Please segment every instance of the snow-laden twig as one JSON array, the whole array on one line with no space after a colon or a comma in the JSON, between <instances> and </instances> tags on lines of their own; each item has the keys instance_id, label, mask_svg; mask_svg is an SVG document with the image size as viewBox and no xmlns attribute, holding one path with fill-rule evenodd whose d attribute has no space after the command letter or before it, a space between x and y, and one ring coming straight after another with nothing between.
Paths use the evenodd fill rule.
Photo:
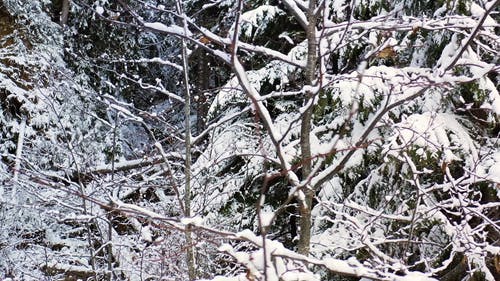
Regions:
<instances>
[{"instance_id":1,"label":"snow-laden twig","mask_svg":"<svg viewBox=\"0 0 500 281\"><path fill-rule=\"evenodd\" d=\"M458 51L448 65L443 66L443 72L439 75L442 76L446 72L453 68L457 62L462 56L474 39L475 39L483 25L488 16L492 13L494 9L497 9L500 2L500 0L493 0L485 4L486 9L483 15L480 19L471 33L461 46L460 50Z\"/></svg>"}]
</instances>

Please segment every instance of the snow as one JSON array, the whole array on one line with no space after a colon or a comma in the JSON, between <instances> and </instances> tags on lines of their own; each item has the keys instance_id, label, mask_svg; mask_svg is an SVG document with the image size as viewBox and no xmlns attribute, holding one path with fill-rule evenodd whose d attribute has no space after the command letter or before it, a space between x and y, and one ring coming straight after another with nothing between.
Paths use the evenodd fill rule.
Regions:
<instances>
[{"instance_id":1,"label":"snow","mask_svg":"<svg viewBox=\"0 0 500 281\"><path fill-rule=\"evenodd\" d=\"M345 13L346 12L348 7L348 3L345 2L347 1L341 0L333 0L331 6L332 4L331 10L335 13L337 18L343 18L346 16Z\"/></svg>"},{"instance_id":2,"label":"snow","mask_svg":"<svg viewBox=\"0 0 500 281\"><path fill-rule=\"evenodd\" d=\"M494 160L494 164L489 167L488 172L488 176L487 174L488 179L499 184L500 184L500 152L496 152L493 157Z\"/></svg>"},{"instance_id":3,"label":"snow","mask_svg":"<svg viewBox=\"0 0 500 281\"><path fill-rule=\"evenodd\" d=\"M219 50L215 50L213 51L214 55L215 55L220 58L225 62L229 63L231 59L231 58L229 54Z\"/></svg>"},{"instance_id":4,"label":"snow","mask_svg":"<svg viewBox=\"0 0 500 281\"><path fill-rule=\"evenodd\" d=\"M82 221L87 222L93 219L95 219L95 216L89 215L85 215L79 214L71 213L67 215L62 219L65 221Z\"/></svg>"},{"instance_id":5,"label":"snow","mask_svg":"<svg viewBox=\"0 0 500 281\"><path fill-rule=\"evenodd\" d=\"M260 214L261 224L262 222L263 227L267 227L267 226L271 225L272 221L274 217L274 212L268 212L262 211Z\"/></svg>"},{"instance_id":6,"label":"snow","mask_svg":"<svg viewBox=\"0 0 500 281\"><path fill-rule=\"evenodd\" d=\"M416 243L429 266L428 271L437 260L430 260L441 249L432 243L444 244L456 237L451 245L453 251L464 250L476 268L485 270L484 252L499 254L499 248L484 243L486 219L481 216L498 207L496 202L485 204L467 196L477 192L477 183L495 189L500 182L500 152L495 138L466 114L458 116L449 101L462 93L455 91L459 83L477 83L483 97L479 106L488 113L488 126L496 123L500 111L499 89L487 75L498 68L488 57L498 42L494 30L498 23L489 16L477 37L456 62L466 74L442 73L453 60L464 41L459 40L464 32L470 32L486 11L476 3L470 3L472 17L454 14L443 7L434 12L434 18L402 16L401 11L385 12L367 21L354 19L348 23L343 20L351 3L343 0L333 0L318 28L327 28L320 34L320 87L301 86L308 42L297 44L287 55L266 47L240 42L240 53L244 62L249 54L258 54L267 64L257 69L248 64L235 66L237 76L229 77L210 108L210 127L192 141L204 141L192 166L195 213L205 215L183 218L174 196L163 192L172 182L183 182L182 161L185 158L177 152L140 151L154 156L108 164L103 157L109 143L111 121L102 119L102 111L117 112L128 120L147 123L155 135L164 133L165 110L174 108L169 101L144 110L148 118L135 116L138 110L103 92L97 109L80 100L98 100L89 87L76 84L78 79L85 85L97 82L87 77L75 77L79 67L65 68L62 57L55 64L48 60L53 51L55 57L62 56L63 42L60 34L60 46L22 46L26 38L21 38L18 45L0 50L0 88L8 94L3 104L22 104L20 117L0 111L1 142L0 193L18 195L21 206L2 205L0 244L8 245L1 253L0 268L12 263L17 268L33 261L55 259L63 269L70 265L90 267L83 262L90 255L84 225L90 222L94 234L101 235L104 246L110 236L114 255L121 268L132 269L123 276L131 280L154 278L146 272L160 272L155 264L159 260L166 272L177 265L182 271L183 261L170 253L185 246L182 231L187 224L203 228L212 225L215 238L210 241L231 243L218 248L232 257L240 266L230 263L235 276L219 276L212 280L248 280L246 272L262 280L264 272L269 272L269 280L321 280L319 275L314 273L330 269L332 273L363 276L364 280L429 280L427 274L411 272L397 258L387 257L386 248L408 243L405 235L400 240L389 236L405 232L389 233L392 220L406 225L428 219L436 223L425 237L430 243ZM303 112L302 94L305 91L329 96L324 116L316 116L311 137L314 162L320 173L312 181L313 185L327 173L328 181L318 188L320 201L312 211L314 221L311 256L302 256L269 239L264 250L263 237L256 234L254 205L238 202L235 195L246 201L259 192L255 188L264 164L274 173L300 166L300 113ZM409 68L404 58L393 66L373 66L379 63L371 60L340 70L340 74L327 68L330 54L342 60L348 54L344 51L370 43L373 52L386 47L413 52ZM283 0L295 15L286 14L274 6L265 5L252 9L242 15L245 37L260 36L277 19L295 18L305 24L305 1ZM151 187L161 201L115 199L117 210L128 214L133 234L109 233L106 218L110 214L98 206L109 199L107 196L136 188L141 191ZM170 72L183 69L163 53L139 59L106 61L106 63L154 63L161 77L149 77L149 73L135 73L134 79L144 89L165 94ZM460 163L466 172L458 179L443 176L434 166L424 167L402 157L416 150L416 162L429 156L437 164ZM14 72L7 64L18 64L21 70L38 69L36 61L45 59L34 89L18 85L25 75ZM25 230L48 229L44 243L29 245L25 252L17 241ZM424 68L429 50L447 40L445 34L459 34L445 48L435 69ZM182 37L194 35L166 21L145 23L144 27ZM230 64L231 56L224 50L231 40L207 33L217 43L213 55ZM298 176L293 171L283 180L284 196L288 190L302 200L305 193L297 191ZM376 257L367 258L366 264L347 254L366 246ZM269 40L292 43L300 37L285 29ZM100 75L105 88L118 95L124 84L111 82L106 75ZM263 206L260 218L263 225L271 225L274 206ZM444 212L457 210L464 212L461 225L452 225ZM138 140L132 125L121 131L120 138L130 143ZM424 203L414 207L404 197L418 190ZM83 185L66 179L79 171L95 177L86 177ZM94 1L95 13L105 16L108 0ZM198 244L201 264L206 256L210 262L215 255L216 247L207 252ZM231 8L234 1L213 1L202 6ZM422 29L427 35L415 41L400 39ZM380 206L367 206L367 197L376 195ZM89 196L84 211L78 194ZM48 3L49 1L3 1L7 3ZM49 246L60 242L64 249L58 253ZM44 12L27 15L47 18L47 24L53 24ZM397 175L403 188L385 176ZM99 59L107 60L114 52L107 50ZM166 95L182 103L183 97L171 93ZM79 53L75 46L66 48L67 54ZM22 116L29 116L29 122L23 131ZM356 1L352 3L373 5L377 1ZM159 18L153 8L146 18ZM408 272L406 276L391 276L391 272ZM476 229L469 221L484 220ZM271 92L264 92L264 82L271 85ZM479 104L470 102L466 109L472 110ZM164 145L174 151L183 145ZM231 16L222 19L228 29ZM110 178L105 172L121 170ZM14 174L17 191L9 181ZM399 104L385 112L383 106ZM153 81L157 85L147 85L141 81ZM164 170L172 163L174 172ZM440 177L440 184L428 180ZM340 40L347 27L346 40ZM376 184L383 185L380 190L373 189ZM329 174L339 167L341 173ZM51 52L33 52L45 48ZM364 157L371 166L363 166ZM409 168L416 176L408 177ZM340 161L350 155L346 163Z\"/></svg>"},{"instance_id":7,"label":"snow","mask_svg":"<svg viewBox=\"0 0 500 281\"><path fill-rule=\"evenodd\" d=\"M399 276L394 279L396 281L427 281L436 280L436 279L429 277L423 273L414 271L416 272L409 272L404 276Z\"/></svg>"},{"instance_id":8,"label":"snow","mask_svg":"<svg viewBox=\"0 0 500 281\"><path fill-rule=\"evenodd\" d=\"M51 229L47 229L45 232L45 238L47 242L51 245L56 245L71 248L83 247L87 246L86 241L72 238L61 238L58 233Z\"/></svg>"},{"instance_id":9,"label":"snow","mask_svg":"<svg viewBox=\"0 0 500 281\"><path fill-rule=\"evenodd\" d=\"M278 38L282 38L286 40L288 43L293 45L295 44L293 40L292 40L287 32L283 32L285 33L281 33L278 37Z\"/></svg>"},{"instance_id":10,"label":"snow","mask_svg":"<svg viewBox=\"0 0 500 281\"><path fill-rule=\"evenodd\" d=\"M20 171L22 154L23 152L24 141L26 128L26 118L22 118L21 123L19 126L18 137L16 149L16 154L14 170L13 181L16 182L18 181L18 176ZM16 192L16 186L14 186L13 195L13 196L17 196Z\"/></svg>"},{"instance_id":11,"label":"snow","mask_svg":"<svg viewBox=\"0 0 500 281\"><path fill-rule=\"evenodd\" d=\"M494 2L495 1L491 1L487 3L485 3L485 8L484 9L476 3L472 2L470 5L470 11L473 17L480 18L484 15L486 9L486 10L490 9ZM488 16L485 20L483 24L483 28L487 31L491 33L494 33L494 28L497 24L497 22L490 16Z\"/></svg>"},{"instance_id":12,"label":"snow","mask_svg":"<svg viewBox=\"0 0 500 281\"><path fill-rule=\"evenodd\" d=\"M115 104L111 104L109 107L115 110L129 118L133 120L138 122L142 122L143 121L141 117L135 115L129 111L129 110L122 106Z\"/></svg>"},{"instance_id":13,"label":"snow","mask_svg":"<svg viewBox=\"0 0 500 281\"><path fill-rule=\"evenodd\" d=\"M76 265L57 263L59 262L57 262L52 261L47 263L47 268L50 269L56 269L62 272L72 272L82 274L87 274L88 276L92 276L96 274L97 272L89 266Z\"/></svg>"},{"instance_id":14,"label":"snow","mask_svg":"<svg viewBox=\"0 0 500 281\"><path fill-rule=\"evenodd\" d=\"M152 219L166 219L166 217L162 215L143 207L135 205L135 204L124 203L120 201L116 200L113 200L113 202L116 206L117 209L120 210L137 214L141 216L146 216Z\"/></svg>"},{"instance_id":15,"label":"snow","mask_svg":"<svg viewBox=\"0 0 500 281\"><path fill-rule=\"evenodd\" d=\"M468 151L472 160L478 159L478 154L476 146L474 142L470 137L466 129L456 120L455 116L447 113L435 114L428 112L421 114L414 114L409 116L405 121L398 125L398 138L402 141L401 145L396 144L396 140L393 141L393 147L404 147L411 143L413 145L427 148L431 151L437 151L443 148L445 153L443 161L448 162L459 159L450 148L458 147L463 151Z\"/></svg>"},{"instance_id":16,"label":"snow","mask_svg":"<svg viewBox=\"0 0 500 281\"><path fill-rule=\"evenodd\" d=\"M284 13L282 10L275 6L267 5L263 5L251 10L246 12L241 15L241 30L243 35L247 38L252 38L252 36L258 35L260 32L265 30L270 22L276 17ZM233 26L231 30L234 30L234 26Z\"/></svg>"},{"instance_id":17,"label":"snow","mask_svg":"<svg viewBox=\"0 0 500 281\"><path fill-rule=\"evenodd\" d=\"M100 15L103 15L104 11L104 8L100 6L97 6L95 9L96 13Z\"/></svg>"},{"instance_id":18,"label":"snow","mask_svg":"<svg viewBox=\"0 0 500 281\"><path fill-rule=\"evenodd\" d=\"M287 281L319 281L321 280L319 275L314 275L308 272L301 272L287 271L280 275L280 280Z\"/></svg>"},{"instance_id":19,"label":"snow","mask_svg":"<svg viewBox=\"0 0 500 281\"><path fill-rule=\"evenodd\" d=\"M245 274L241 274L237 276L226 277L228 276L217 276L213 278L209 279L200 279L200 281L248 281L248 279Z\"/></svg>"},{"instance_id":20,"label":"snow","mask_svg":"<svg viewBox=\"0 0 500 281\"><path fill-rule=\"evenodd\" d=\"M153 234L152 234L150 226L145 226L140 229L141 237L144 241L151 242L153 241Z\"/></svg>"},{"instance_id":21,"label":"snow","mask_svg":"<svg viewBox=\"0 0 500 281\"><path fill-rule=\"evenodd\" d=\"M199 216L197 216L188 218L187 217L181 218L180 222L185 225L191 225L198 226L202 226L204 222L204 220L203 218Z\"/></svg>"},{"instance_id":22,"label":"snow","mask_svg":"<svg viewBox=\"0 0 500 281\"><path fill-rule=\"evenodd\" d=\"M297 21L301 24L304 29L308 22L306 16L303 11L299 6L300 6L300 2L295 0L283 0L283 2L287 8L287 9L291 10L291 12L294 16ZM301 5L304 7L304 4Z\"/></svg>"},{"instance_id":23,"label":"snow","mask_svg":"<svg viewBox=\"0 0 500 281\"><path fill-rule=\"evenodd\" d=\"M439 17L443 15L448 9L445 4L444 6L443 4L443 6L439 8L434 12L433 16L435 17Z\"/></svg>"},{"instance_id":24,"label":"snow","mask_svg":"<svg viewBox=\"0 0 500 281\"><path fill-rule=\"evenodd\" d=\"M168 26L162 23L158 22L145 22L144 25L145 27L161 32L176 34L188 37L192 36L192 34L189 30L186 34L184 28L180 27L181 26L174 25Z\"/></svg>"}]
</instances>

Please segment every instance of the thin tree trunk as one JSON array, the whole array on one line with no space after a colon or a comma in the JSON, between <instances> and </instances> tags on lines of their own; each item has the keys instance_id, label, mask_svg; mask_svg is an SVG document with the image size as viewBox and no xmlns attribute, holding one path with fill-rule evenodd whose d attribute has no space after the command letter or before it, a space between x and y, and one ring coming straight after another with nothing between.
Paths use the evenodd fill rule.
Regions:
<instances>
[{"instance_id":1,"label":"thin tree trunk","mask_svg":"<svg viewBox=\"0 0 500 281\"><path fill-rule=\"evenodd\" d=\"M107 277L109 281L113 280L113 240L112 238L113 224L111 211L110 210L107 223L108 223L107 251L108 275ZM114 182L115 176L115 166L117 146L117 134L119 119L119 115L117 112L113 125L112 145L111 164L111 181ZM112 206L112 202L110 200L109 204Z\"/></svg>"},{"instance_id":2,"label":"thin tree trunk","mask_svg":"<svg viewBox=\"0 0 500 281\"><path fill-rule=\"evenodd\" d=\"M188 71L188 58L186 41L181 38L182 50L183 72L183 77L185 89L185 95L184 99L185 103L184 107L185 127L185 166L184 170L185 176L184 205L184 217L191 217L191 170L191 124L190 117L191 113L190 102L191 96L190 91ZM187 247L187 257L188 274L189 280L196 280L195 254L192 236L192 229L190 225L186 225L185 232ZM178 0L176 2L178 15L182 15L182 3ZM183 25L185 33L187 34L187 23L185 19L183 19Z\"/></svg>"},{"instance_id":3,"label":"thin tree trunk","mask_svg":"<svg viewBox=\"0 0 500 281\"><path fill-rule=\"evenodd\" d=\"M61 14L60 19L60 23L62 26L66 25L69 17L70 5L70 0L63 0L62 3Z\"/></svg>"},{"instance_id":4,"label":"thin tree trunk","mask_svg":"<svg viewBox=\"0 0 500 281\"><path fill-rule=\"evenodd\" d=\"M204 50L200 50L199 57L200 61L199 62L199 70L198 89L197 101L196 99L197 107L197 133L202 132L206 126L206 122L205 118L209 108L207 101L206 94L205 96L205 91L209 89L209 82L210 73L209 58Z\"/></svg>"},{"instance_id":5,"label":"thin tree trunk","mask_svg":"<svg viewBox=\"0 0 500 281\"><path fill-rule=\"evenodd\" d=\"M304 111L301 122L301 137L300 141L302 158L303 163L302 170L302 178L305 179L311 174L311 152L310 137L313 107L314 94L310 92L306 92L306 105L309 107ZM306 83L312 86L315 82L317 55L317 49L316 28L317 16L315 13L316 5L316 1L312 0L309 3L307 19L308 17L308 24L306 32L308 43L308 50L306 70ZM311 227L312 223L311 218L311 209L314 195L314 191L309 188L304 191L305 195L305 199L300 204L300 218L299 222L300 230L300 235L298 245L298 252L305 255L309 255L311 232Z\"/></svg>"}]
</instances>

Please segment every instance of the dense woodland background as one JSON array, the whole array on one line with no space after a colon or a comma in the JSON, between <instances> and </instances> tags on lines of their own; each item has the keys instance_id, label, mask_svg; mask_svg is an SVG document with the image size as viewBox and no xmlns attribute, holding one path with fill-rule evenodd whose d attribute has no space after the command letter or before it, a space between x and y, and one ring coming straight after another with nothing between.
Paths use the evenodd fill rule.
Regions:
<instances>
[{"instance_id":1,"label":"dense woodland background","mask_svg":"<svg viewBox=\"0 0 500 281\"><path fill-rule=\"evenodd\" d=\"M498 92L500 47L499 0L319 0L0 0L0 279L5 280L356 280L490 280L500 280L500 97Z\"/></svg>"}]
</instances>

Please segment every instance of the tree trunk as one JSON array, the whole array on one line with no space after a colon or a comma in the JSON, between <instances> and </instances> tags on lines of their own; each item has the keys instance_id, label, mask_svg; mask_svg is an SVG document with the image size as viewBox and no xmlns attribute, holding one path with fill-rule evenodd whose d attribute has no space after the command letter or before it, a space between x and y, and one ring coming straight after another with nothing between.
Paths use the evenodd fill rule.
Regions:
<instances>
[{"instance_id":1,"label":"tree trunk","mask_svg":"<svg viewBox=\"0 0 500 281\"><path fill-rule=\"evenodd\" d=\"M181 41L183 69L184 91L185 94L184 99L185 103L184 107L185 129L185 162L184 173L185 179L184 202L184 217L191 217L191 170L191 123L190 119L191 113L191 99L188 68L188 62L187 45L185 40L183 37ZM188 268L188 274L189 280L196 280L195 255L194 246L192 236L192 228L190 225L186 225L185 229L186 247L186 260ZM178 14L183 15L181 0L177 0L176 3ZM187 21L183 18L183 27L186 34L188 33Z\"/></svg>"},{"instance_id":2,"label":"tree trunk","mask_svg":"<svg viewBox=\"0 0 500 281\"><path fill-rule=\"evenodd\" d=\"M209 57L204 50L200 50L199 59L199 67L198 65L199 73L199 77L198 81L196 106L197 110L197 127L196 129L197 133L201 132L205 129L206 123L206 116L209 108L205 91L209 89L210 79L209 81L210 75Z\"/></svg>"},{"instance_id":3,"label":"tree trunk","mask_svg":"<svg viewBox=\"0 0 500 281\"><path fill-rule=\"evenodd\" d=\"M62 0L62 6L60 18L60 23L62 26L66 25L69 17L70 5L70 0Z\"/></svg>"},{"instance_id":4,"label":"tree trunk","mask_svg":"<svg viewBox=\"0 0 500 281\"><path fill-rule=\"evenodd\" d=\"M307 19L308 17L308 24L306 32L308 43L308 50L306 72L306 84L312 86L315 82L317 55L317 47L316 30L317 16L315 13L316 5L316 1L312 0L309 3ZM314 99L314 94L310 92L306 92L306 103L309 107L304 111L301 122L301 137L300 141L302 158L303 163L302 170L302 178L305 179L311 174L311 152L310 137L313 108L312 100ZM307 190L304 190L305 198L300 204L300 219L299 223L300 229L300 234L298 246L298 252L305 255L309 255L311 232L311 227L312 223L311 218L311 210L314 194L314 190L306 186Z\"/></svg>"}]
</instances>

